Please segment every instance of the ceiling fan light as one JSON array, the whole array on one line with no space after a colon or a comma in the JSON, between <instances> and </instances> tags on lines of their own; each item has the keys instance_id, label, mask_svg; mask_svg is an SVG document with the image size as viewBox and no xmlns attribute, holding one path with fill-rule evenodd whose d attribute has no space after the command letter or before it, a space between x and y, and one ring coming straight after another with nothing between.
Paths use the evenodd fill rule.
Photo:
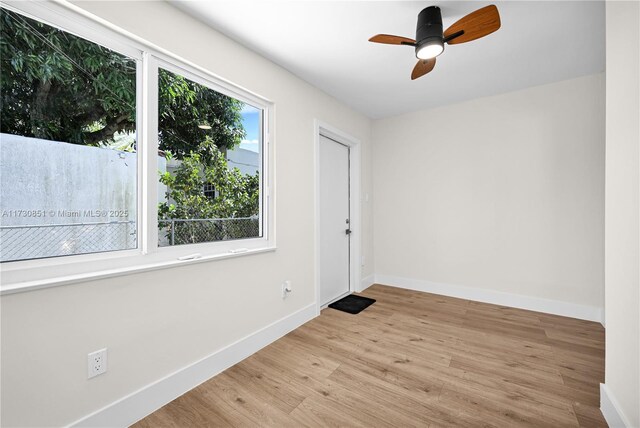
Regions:
<instances>
[{"instance_id":1,"label":"ceiling fan light","mask_svg":"<svg viewBox=\"0 0 640 428\"><path fill-rule=\"evenodd\" d=\"M416 48L416 57L423 60L428 59L434 58L441 54L444 50L444 46L441 40L435 40L423 44Z\"/></svg>"}]
</instances>

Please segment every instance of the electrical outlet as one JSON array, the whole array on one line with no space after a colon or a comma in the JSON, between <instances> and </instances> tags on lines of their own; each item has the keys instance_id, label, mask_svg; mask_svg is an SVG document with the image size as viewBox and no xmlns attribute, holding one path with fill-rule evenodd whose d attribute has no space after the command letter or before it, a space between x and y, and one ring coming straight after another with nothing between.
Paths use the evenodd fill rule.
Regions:
<instances>
[{"instance_id":1,"label":"electrical outlet","mask_svg":"<svg viewBox=\"0 0 640 428\"><path fill-rule=\"evenodd\" d=\"M102 349L88 354L88 377L89 379L104 373L107 371L107 348Z\"/></svg>"},{"instance_id":2,"label":"electrical outlet","mask_svg":"<svg viewBox=\"0 0 640 428\"><path fill-rule=\"evenodd\" d=\"M290 280L287 280L282 283L282 297L284 300L291 291L292 291L291 282Z\"/></svg>"}]
</instances>

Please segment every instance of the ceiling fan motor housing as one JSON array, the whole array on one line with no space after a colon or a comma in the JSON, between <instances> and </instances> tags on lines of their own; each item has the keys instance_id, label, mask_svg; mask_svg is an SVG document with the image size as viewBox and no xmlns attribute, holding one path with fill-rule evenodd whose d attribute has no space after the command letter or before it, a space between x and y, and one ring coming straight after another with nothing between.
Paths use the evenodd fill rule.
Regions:
<instances>
[{"instance_id":1,"label":"ceiling fan motor housing","mask_svg":"<svg viewBox=\"0 0 640 428\"><path fill-rule=\"evenodd\" d=\"M419 13L418 17L416 33L416 54L423 45L436 43L442 45L443 45L443 27L440 7L435 6L431 6L424 9Z\"/></svg>"}]
</instances>

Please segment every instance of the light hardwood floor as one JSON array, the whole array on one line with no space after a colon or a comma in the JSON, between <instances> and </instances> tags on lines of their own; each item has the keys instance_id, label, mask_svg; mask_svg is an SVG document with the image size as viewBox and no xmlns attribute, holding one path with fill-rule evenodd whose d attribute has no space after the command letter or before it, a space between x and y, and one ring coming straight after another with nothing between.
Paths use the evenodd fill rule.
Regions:
<instances>
[{"instance_id":1,"label":"light hardwood floor","mask_svg":"<svg viewBox=\"0 0 640 428\"><path fill-rule=\"evenodd\" d=\"M134 427L220 427L235 426L302 427L306 426L427 427L455 426L474 427L600 427L606 424L599 410L599 383L604 381L604 328L596 323L378 285L374 285L361 294L378 301L357 316L326 308L318 317L138 422Z\"/></svg>"}]
</instances>

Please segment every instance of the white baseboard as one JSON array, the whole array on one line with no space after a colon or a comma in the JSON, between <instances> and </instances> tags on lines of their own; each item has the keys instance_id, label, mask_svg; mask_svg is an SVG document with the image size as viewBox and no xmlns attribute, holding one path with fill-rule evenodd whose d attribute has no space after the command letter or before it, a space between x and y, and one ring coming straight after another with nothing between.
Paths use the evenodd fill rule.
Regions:
<instances>
[{"instance_id":1,"label":"white baseboard","mask_svg":"<svg viewBox=\"0 0 640 428\"><path fill-rule=\"evenodd\" d=\"M71 424L70 427L127 427L209 379L258 351L316 316L316 307L314 303L257 331L238 341L137 391Z\"/></svg>"},{"instance_id":2,"label":"white baseboard","mask_svg":"<svg viewBox=\"0 0 640 428\"><path fill-rule=\"evenodd\" d=\"M362 279L360 285L358 292L362 292L363 291L375 283L375 275L373 274Z\"/></svg>"},{"instance_id":3,"label":"white baseboard","mask_svg":"<svg viewBox=\"0 0 640 428\"><path fill-rule=\"evenodd\" d=\"M501 292L497 291L428 281L385 275L375 274L375 282L381 284L402 288L454 297L517 308L558 315L603 323L603 312L602 308L595 307L548 299Z\"/></svg>"},{"instance_id":4,"label":"white baseboard","mask_svg":"<svg viewBox=\"0 0 640 428\"><path fill-rule=\"evenodd\" d=\"M611 391L605 384L601 383L600 386L600 409L606 421L610 428L632 428L632 426L628 419L622 411L617 401L611 392Z\"/></svg>"}]
</instances>

